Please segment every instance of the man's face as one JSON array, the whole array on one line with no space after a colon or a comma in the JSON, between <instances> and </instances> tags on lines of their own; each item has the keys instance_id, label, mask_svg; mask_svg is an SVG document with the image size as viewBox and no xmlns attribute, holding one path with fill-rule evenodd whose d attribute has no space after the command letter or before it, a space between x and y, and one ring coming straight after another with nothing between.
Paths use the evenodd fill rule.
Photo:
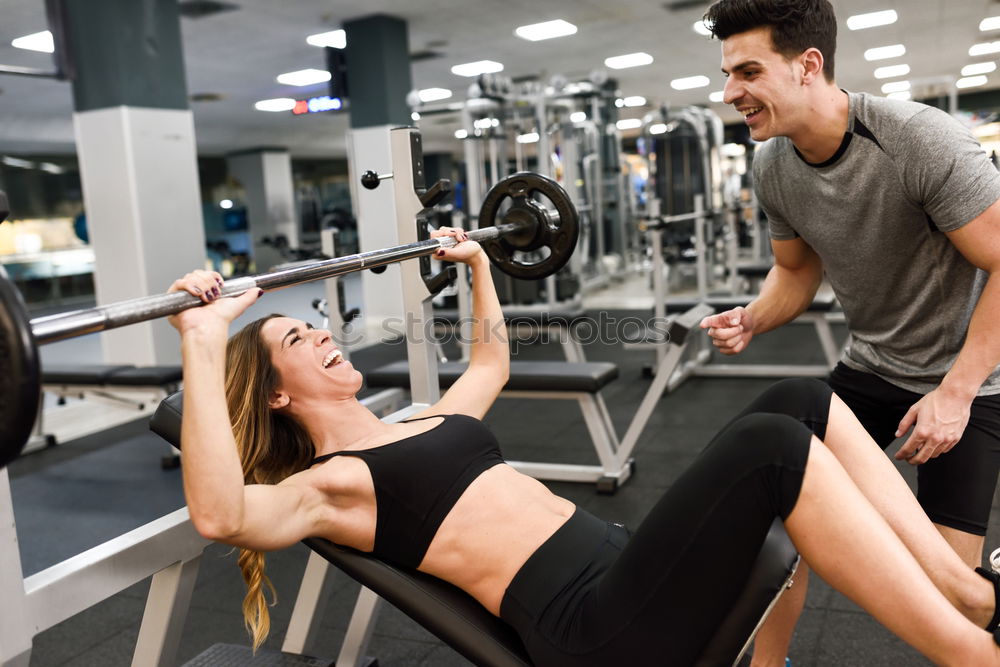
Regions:
<instances>
[{"instance_id":1,"label":"man's face","mask_svg":"<svg viewBox=\"0 0 1000 667\"><path fill-rule=\"evenodd\" d=\"M795 129L803 87L797 74L796 61L789 61L774 50L769 27L761 27L729 37L722 42L722 71L728 75L724 91L724 102L731 105L745 117L752 140L763 141L775 136L787 135Z\"/></svg>"}]
</instances>

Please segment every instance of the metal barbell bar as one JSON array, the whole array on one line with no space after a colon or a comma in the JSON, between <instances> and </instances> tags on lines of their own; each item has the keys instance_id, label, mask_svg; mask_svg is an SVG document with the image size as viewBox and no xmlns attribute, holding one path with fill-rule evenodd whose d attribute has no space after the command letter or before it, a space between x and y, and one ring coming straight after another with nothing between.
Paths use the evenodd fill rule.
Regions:
<instances>
[{"instance_id":1,"label":"metal barbell bar","mask_svg":"<svg viewBox=\"0 0 1000 667\"><path fill-rule=\"evenodd\" d=\"M42 382L37 351L39 345L173 315L204 303L188 292L175 292L137 298L107 305L28 320L23 300L0 266L0 469L16 457L27 442L38 409ZM579 220L568 194L554 181L534 173L518 173L499 181L490 191L480 210L480 221L499 221L496 225L466 232L469 238L482 244L489 258L500 270L522 278L544 278L563 267L575 247L579 232ZM426 256L458 244L454 237L442 237L331 259L300 263L271 272L224 281L221 296L237 296L251 289L273 290ZM554 213L535 199L539 196L548 199L555 207ZM0 213L6 214L5 199L0 195Z\"/></svg>"}]
</instances>

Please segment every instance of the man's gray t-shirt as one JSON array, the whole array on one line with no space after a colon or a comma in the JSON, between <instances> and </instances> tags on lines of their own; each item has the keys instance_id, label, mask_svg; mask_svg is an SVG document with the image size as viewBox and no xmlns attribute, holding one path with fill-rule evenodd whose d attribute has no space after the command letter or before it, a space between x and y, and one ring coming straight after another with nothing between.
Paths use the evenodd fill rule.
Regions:
<instances>
[{"instance_id":1,"label":"man's gray t-shirt","mask_svg":"<svg viewBox=\"0 0 1000 667\"><path fill-rule=\"evenodd\" d=\"M843 144L834 156L822 164L807 164L787 137L777 137L759 146L754 158L754 183L758 199L769 221L771 238L778 240L803 239L822 259L824 272L844 310L852 334L843 362L856 370L871 372L904 389L925 394L937 386L954 362L964 342L970 319L987 276L966 260L944 234L970 222L1000 198L1000 175L970 132L947 113L921 104L850 93L848 130ZM981 386L979 395L1000 393L1000 367Z\"/></svg>"}]
</instances>

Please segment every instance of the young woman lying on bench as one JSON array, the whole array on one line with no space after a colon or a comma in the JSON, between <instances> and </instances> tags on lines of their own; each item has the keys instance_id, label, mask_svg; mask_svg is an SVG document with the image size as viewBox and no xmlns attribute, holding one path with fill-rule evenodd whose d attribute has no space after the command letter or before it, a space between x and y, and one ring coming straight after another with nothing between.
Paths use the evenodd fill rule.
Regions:
<instances>
[{"instance_id":1,"label":"young woman lying on bench","mask_svg":"<svg viewBox=\"0 0 1000 667\"><path fill-rule=\"evenodd\" d=\"M774 385L720 432L634 531L600 520L505 464L494 436L480 422L506 381L509 361L501 312L484 253L459 230L443 228L433 235L452 235L462 242L437 257L470 265L473 278L475 342L468 370L437 403L404 423L384 424L354 398L363 376L341 357L328 332L282 316L268 316L250 324L226 342L228 325L258 298L259 292L218 299L219 275L199 270L175 282L171 290L187 290L211 305L182 312L171 320L181 334L185 383L182 431L185 493L194 525L203 536L243 548L239 563L249 587L243 610L256 647L269 629L262 552L283 548L307 537L321 537L430 574L458 586L515 628L537 665L691 664L739 594L774 517L780 517L800 553L822 577L939 665L1000 665L1000 648L983 628L996 623L994 583L967 568L932 526L899 475L840 400L817 380L793 380Z\"/></svg>"}]
</instances>

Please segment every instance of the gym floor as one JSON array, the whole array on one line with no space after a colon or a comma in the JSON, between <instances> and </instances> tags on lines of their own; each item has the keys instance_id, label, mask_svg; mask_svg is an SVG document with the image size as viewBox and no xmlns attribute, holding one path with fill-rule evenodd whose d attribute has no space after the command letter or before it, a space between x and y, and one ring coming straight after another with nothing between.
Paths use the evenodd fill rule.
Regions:
<instances>
[{"instance_id":1,"label":"gym floor","mask_svg":"<svg viewBox=\"0 0 1000 667\"><path fill-rule=\"evenodd\" d=\"M99 434L24 456L10 466L16 519L24 574L29 575L184 505L179 470L161 470L160 462L167 445L150 433L144 418ZM600 517L635 526L723 423L773 380L737 378L693 378L660 400L635 450L637 474L613 496L597 495L591 485L549 482L550 488ZM924 665L929 663L813 574L807 605L789 653L793 665L823 667ZM32 667L129 665L149 582L139 584L35 637ZM511 459L561 462L597 461L575 402L500 399L486 419ZM217 643L247 644L240 608L244 587L231 548L215 544L205 552L178 654L180 665ZM384 604L369 650L382 667L464 665L470 664L402 614ZM598 341L584 346L587 360L618 363L621 377L602 391L619 434L623 434L649 383L641 369L652 360L652 352L624 350L620 344ZM268 556L268 572L277 589L278 603L272 609L272 630L266 646L279 649L309 551L302 545ZM790 326L754 340L745 362L822 364L822 355L810 327ZM345 575L336 573L322 618L323 631L313 655L331 660L336 657L359 586ZM319 322L307 306L322 287L307 285L267 294L254 314L281 312ZM42 347L43 364L101 357L96 335ZM352 363L362 371L405 357L404 345L381 344L352 353ZM516 359L562 359L557 344L518 345ZM988 550L999 544L998 515L994 515L986 542ZM610 311L611 316L648 318L650 310ZM912 485L914 476L905 464L899 466ZM712 595L712 581L705 581L705 595ZM602 308L605 302L596 299L588 307Z\"/></svg>"}]
</instances>

